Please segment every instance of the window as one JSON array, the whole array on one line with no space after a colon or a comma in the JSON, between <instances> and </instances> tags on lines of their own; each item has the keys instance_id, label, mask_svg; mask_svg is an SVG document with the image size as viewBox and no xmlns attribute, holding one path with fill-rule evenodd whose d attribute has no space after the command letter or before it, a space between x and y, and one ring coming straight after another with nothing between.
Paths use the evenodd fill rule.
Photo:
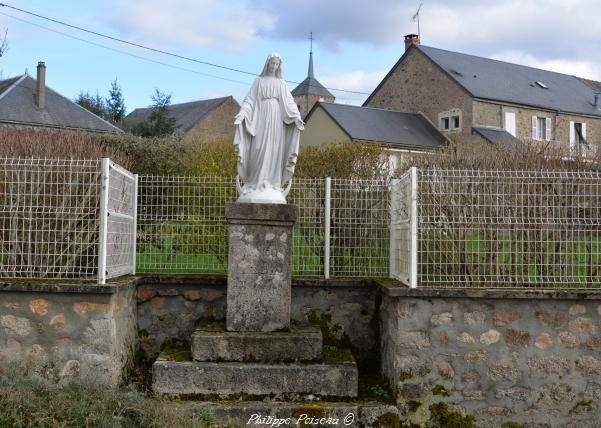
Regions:
<instances>
[{"instance_id":1,"label":"window","mask_svg":"<svg viewBox=\"0 0 601 428\"><path fill-rule=\"evenodd\" d=\"M439 113L440 125L440 129L443 131L459 131L461 128L461 115L459 111L453 110L454 111Z\"/></svg>"},{"instance_id":2,"label":"window","mask_svg":"<svg viewBox=\"0 0 601 428\"><path fill-rule=\"evenodd\" d=\"M534 116L532 116L532 139L537 140L543 141L542 140L550 141L552 137L551 134L551 119L549 118Z\"/></svg>"},{"instance_id":3,"label":"window","mask_svg":"<svg viewBox=\"0 0 601 428\"><path fill-rule=\"evenodd\" d=\"M570 137L570 150L574 152L580 153L584 153L588 149L589 145L586 139L586 123L582 122L577 122L571 121L569 133Z\"/></svg>"}]
</instances>

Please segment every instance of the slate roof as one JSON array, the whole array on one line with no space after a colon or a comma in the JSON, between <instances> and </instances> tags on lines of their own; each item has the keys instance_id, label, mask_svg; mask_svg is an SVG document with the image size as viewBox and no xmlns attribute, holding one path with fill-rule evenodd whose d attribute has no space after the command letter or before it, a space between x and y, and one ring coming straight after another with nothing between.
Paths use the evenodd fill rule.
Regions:
<instances>
[{"instance_id":1,"label":"slate roof","mask_svg":"<svg viewBox=\"0 0 601 428\"><path fill-rule=\"evenodd\" d=\"M594 89L575 76L563 74L481 57L449 51L422 45L412 45L367 100L366 104L382 84L411 50L415 49L422 53L467 91L471 96L481 99L500 101L546 109L559 110L572 113L601 116L601 110L594 108ZM537 82L541 82L546 88L541 87Z\"/></svg>"},{"instance_id":2,"label":"slate roof","mask_svg":"<svg viewBox=\"0 0 601 428\"><path fill-rule=\"evenodd\" d=\"M498 144L510 147L520 144L520 141L504 129L492 127L474 126L472 129L473 131L481 136L486 140L494 144Z\"/></svg>"},{"instance_id":3,"label":"slate roof","mask_svg":"<svg viewBox=\"0 0 601 428\"><path fill-rule=\"evenodd\" d=\"M591 87L596 92L601 92L601 82L589 79L582 78L578 78L582 81Z\"/></svg>"},{"instance_id":4,"label":"slate roof","mask_svg":"<svg viewBox=\"0 0 601 428\"><path fill-rule=\"evenodd\" d=\"M0 123L5 123L30 126L112 133L119 133L123 131L85 109L66 97L46 86L45 108L39 109L35 103L37 88L37 83L35 79L26 74L21 76L0 81Z\"/></svg>"},{"instance_id":5,"label":"slate roof","mask_svg":"<svg viewBox=\"0 0 601 428\"><path fill-rule=\"evenodd\" d=\"M183 134L193 127L199 121L216 108L228 100L234 98L231 96L190 102L185 103L173 104L168 106L169 115L176 119L176 132ZM144 120L148 119L152 111L152 108L139 108L134 110L126 116L125 121L132 124L136 124Z\"/></svg>"},{"instance_id":6,"label":"slate roof","mask_svg":"<svg viewBox=\"0 0 601 428\"><path fill-rule=\"evenodd\" d=\"M328 97L335 98L314 76L312 51L310 55L308 70L308 77L295 88L291 92L292 96L313 95L323 97Z\"/></svg>"},{"instance_id":7,"label":"slate roof","mask_svg":"<svg viewBox=\"0 0 601 428\"><path fill-rule=\"evenodd\" d=\"M410 113L366 107L319 102L314 105L306 118L307 122L315 110L320 107L330 116L351 139L385 143L395 148L412 149L434 149L448 142L447 138L442 134L420 113Z\"/></svg>"}]
</instances>

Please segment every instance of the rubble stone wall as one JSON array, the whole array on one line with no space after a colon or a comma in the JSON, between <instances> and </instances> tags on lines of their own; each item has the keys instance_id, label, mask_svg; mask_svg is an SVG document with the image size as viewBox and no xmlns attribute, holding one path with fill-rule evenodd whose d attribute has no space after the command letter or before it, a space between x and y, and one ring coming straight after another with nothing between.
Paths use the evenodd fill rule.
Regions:
<instances>
[{"instance_id":1,"label":"rubble stone wall","mask_svg":"<svg viewBox=\"0 0 601 428\"><path fill-rule=\"evenodd\" d=\"M449 409L473 416L484 426L498 427L510 420L531 427L597 427L601 416L599 408L601 397L601 293L485 290L403 289L384 286L381 307L381 349L383 374L394 390L399 404L404 406L415 423L423 423L430 419L430 405L436 402L445 402Z\"/></svg>"}]
</instances>

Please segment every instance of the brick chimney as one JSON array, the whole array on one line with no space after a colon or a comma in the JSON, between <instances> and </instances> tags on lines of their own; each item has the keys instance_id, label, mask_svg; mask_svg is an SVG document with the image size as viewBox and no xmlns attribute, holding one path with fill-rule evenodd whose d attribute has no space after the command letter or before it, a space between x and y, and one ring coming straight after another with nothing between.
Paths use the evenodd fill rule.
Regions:
<instances>
[{"instance_id":1,"label":"brick chimney","mask_svg":"<svg viewBox=\"0 0 601 428\"><path fill-rule=\"evenodd\" d=\"M419 35L413 34L409 34L404 36L405 47L405 51L406 51L410 48L409 47L415 44L417 45L420 44L420 40Z\"/></svg>"},{"instance_id":2,"label":"brick chimney","mask_svg":"<svg viewBox=\"0 0 601 428\"><path fill-rule=\"evenodd\" d=\"M37 107L41 109L45 108L45 88L46 90L45 82L46 68L44 62L38 62L37 69L37 84L36 103Z\"/></svg>"}]
</instances>

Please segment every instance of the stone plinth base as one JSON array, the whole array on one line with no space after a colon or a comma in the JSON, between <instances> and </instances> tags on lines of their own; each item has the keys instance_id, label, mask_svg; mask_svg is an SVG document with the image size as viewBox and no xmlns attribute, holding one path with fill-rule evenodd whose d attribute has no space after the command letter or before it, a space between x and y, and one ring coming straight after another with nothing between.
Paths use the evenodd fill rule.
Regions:
<instances>
[{"instance_id":1,"label":"stone plinth base","mask_svg":"<svg viewBox=\"0 0 601 428\"><path fill-rule=\"evenodd\" d=\"M225 396L239 394L251 396L265 396L286 397L292 395L316 395L322 397L357 397L358 373L354 359L329 363L305 364L296 363L290 364L274 364L227 362L171 361L162 355L153 365L153 389L156 393L164 395L196 394Z\"/></svg>"},{"instance_id":2,"label":"stone plinth base","mask_svg":"<svg viewBox=\"0 0 601 428\"><path fill-rule=\"evenodd\" d=\"M226 326L229 331L246 331L269 332L290 329L291 288L291 261L292 229L298 215L298 207L290 205L230 203L225 205L225 212L229 227L229 245L227 307Z\"/></svg>"},{"instance_id":3,"label":"stone plinth base","mask_svg":"<svg viewBox=\"0 0 601 428\"><path fill-rule=\"evenodd\" d=\"M200 327L193 333L191 346L192 358L197 361L266 362L291 362L296 361L309 362L322 361L322 335L319 328L313 327L295 328L288 332L226 332L224 323L212 323Z\"/></svg>"}]
</instances>

